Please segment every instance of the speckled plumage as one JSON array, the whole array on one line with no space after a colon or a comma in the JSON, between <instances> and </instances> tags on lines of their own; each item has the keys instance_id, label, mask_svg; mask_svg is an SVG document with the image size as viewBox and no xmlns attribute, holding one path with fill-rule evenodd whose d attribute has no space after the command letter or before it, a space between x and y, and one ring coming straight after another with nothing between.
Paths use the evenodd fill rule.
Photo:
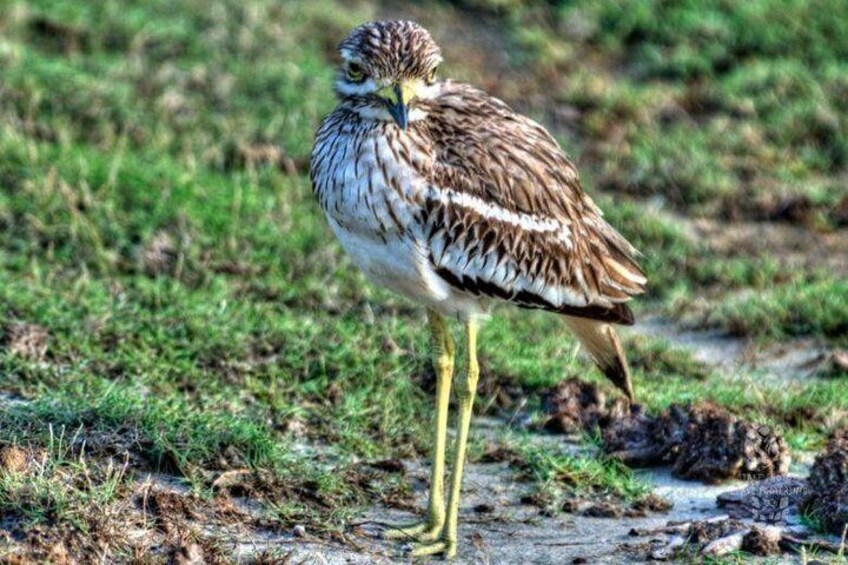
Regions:
<instances>
[{"instance_id":1,"label":"speckled plumage","mask_svg":"<svg viewBox=\"0 0 848 565\"><path fill-rule=\"evenodd\" d=\"M493 300L617 323L632 323L632 315L624 302L644 290L645 279L634 259L635 249L604 220L598 207L583 191L575 167L541 125L512 111L506 104L470 86L448 80L431 86L432 97L411 104L417 116L405 132L379 111L368 97L343 96L339 107L320 125L312 158L312 178L316 194L338 237L360 266L374 280L445 313L467 315L485 312ZM373 52L375 35L356 31L341 47L354 51L358 39ZM430 60L438 57L428 35L417 42L409 41ZM406 76L415 65L400 65L398 56L381 58L402 69L397 75ZM423 29L409 23L408 33ZM412 49L404 57L417 60Z\"/></svg>"}]
</instances>

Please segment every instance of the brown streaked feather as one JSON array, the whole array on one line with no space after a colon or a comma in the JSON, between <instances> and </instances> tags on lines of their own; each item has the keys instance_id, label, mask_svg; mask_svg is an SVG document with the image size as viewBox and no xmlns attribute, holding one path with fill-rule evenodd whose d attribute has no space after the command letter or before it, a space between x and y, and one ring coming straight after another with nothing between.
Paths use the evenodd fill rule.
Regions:
<instances>
[{"instance_id":1,"label":"brown streaked feather","mask_svg":"<svg viewBox=\"0 0 848 565\"><path fill-rule=\"evenodd\" d=\"M632 312L621 303L644 291L646 278L635 260L636 250L603 219L601 211L583 190L576 169L544 127L514 112L503 102L467 85L446 81L439 97L422 105L428 118L414 125L410 134L430 141L435 157L430 168L420 172L431 180L435 193L425 203L431 235L446 239L435 247L432 260L438 274L452 285L475 294L506 300L528 308L537 308L627 325L633 321ZM558 222L563 230L525 229L498 216L509 214L541 223ZM495 277L487 268L489 260L506 266L505 273ZM459 204L467 195L477 206ZM446 201L444 190L456 195ZM484 205L492 207L484 214L479 208Z\"/></svg>"}]
</instances>

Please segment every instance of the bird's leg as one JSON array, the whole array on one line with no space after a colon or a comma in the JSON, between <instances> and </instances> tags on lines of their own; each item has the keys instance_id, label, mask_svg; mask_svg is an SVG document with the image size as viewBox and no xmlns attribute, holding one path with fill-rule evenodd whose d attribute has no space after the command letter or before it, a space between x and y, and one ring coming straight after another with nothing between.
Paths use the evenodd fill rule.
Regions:
<instances>
[{"instance_id":1,"label":"bird's leg","mask_svg":"<svg viewBox=\"0 0 848 565\"><path fill-rule=\"evenodd\" d=\"M435 437L431 470L428 512L426 522L394 527L385 533L385 537L392 539L413 537L421 541L436 540L441 533L445 522L444 497L444 475L448 412L452 377L454 365L455 345L449 329L443 317L433 310L428 310L428 319L435 347L436 396Z\"/></svg>"},{"instance_id":2,"label":"bird's leg","mask_svg":"<svg viewBox=\"0 0 848 565\"><path fill-rule=\"evenodd\" d=\"M476 354L476 347L477 327L476 322L473 318L468 321L466 326L467 348L467 370L464 378L457 383L456 394L459 406L455 452L454 466L452 474L445 527L437 541L420 545L413 550L413 555L422 555L443 554L448 558L454 558L457 550L458 528L458 514L463 470L468 436L479 372Z\"/></svg>"}]
</instances>

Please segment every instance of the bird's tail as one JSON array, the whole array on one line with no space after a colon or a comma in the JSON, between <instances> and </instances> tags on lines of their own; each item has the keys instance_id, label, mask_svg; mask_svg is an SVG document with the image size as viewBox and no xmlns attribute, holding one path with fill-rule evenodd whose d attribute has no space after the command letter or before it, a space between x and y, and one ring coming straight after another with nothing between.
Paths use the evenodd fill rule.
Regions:
<instances>
[{"instance_id":1,"label":"bird's tail","mask_svg":"<svg viewBox=\"0 0 848 565\"><path fill-rule=\"evenodd\" d=\"M635 402L629 366L619 339L614 327L610 324L592 319L566 316L564 318L568 326L578 337L583 346L606 377L622 390L631 402Z\"/></svg>"}]
</instances>

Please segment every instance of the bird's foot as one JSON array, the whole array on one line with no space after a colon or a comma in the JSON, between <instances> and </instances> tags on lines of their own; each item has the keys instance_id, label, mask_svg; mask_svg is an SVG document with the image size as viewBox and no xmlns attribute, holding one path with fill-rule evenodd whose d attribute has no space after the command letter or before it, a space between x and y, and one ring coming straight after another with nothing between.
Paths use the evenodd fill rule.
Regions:
<instances>
[{"instance_id":1,"label":"bird's foot","mask_svg":"<svg viewBox=\"0 0 848 565\"><path fill-rule=\"evenodd\" d=\"M405 525L389 525L383 535L385 539L399 540L406 539L416 540L420 542L431 542L436 540L441 536L443 529L443 523L431 521L426 521Z\"/></svg>"},{"instance_id":2,"label":"bird's foot","mask_svg":"<svg viewBox=\"0 0 848 565\"><path fill-rule=\"evenodd\" d=\"M411 556L416 557L439 555L443 556L447 559L452 559L456 557L457 551L457 544L456 540L448 540L442 536L438 536L440 538L433 541L416 544L412 549Z\"/></svg>"}]
</instances>

